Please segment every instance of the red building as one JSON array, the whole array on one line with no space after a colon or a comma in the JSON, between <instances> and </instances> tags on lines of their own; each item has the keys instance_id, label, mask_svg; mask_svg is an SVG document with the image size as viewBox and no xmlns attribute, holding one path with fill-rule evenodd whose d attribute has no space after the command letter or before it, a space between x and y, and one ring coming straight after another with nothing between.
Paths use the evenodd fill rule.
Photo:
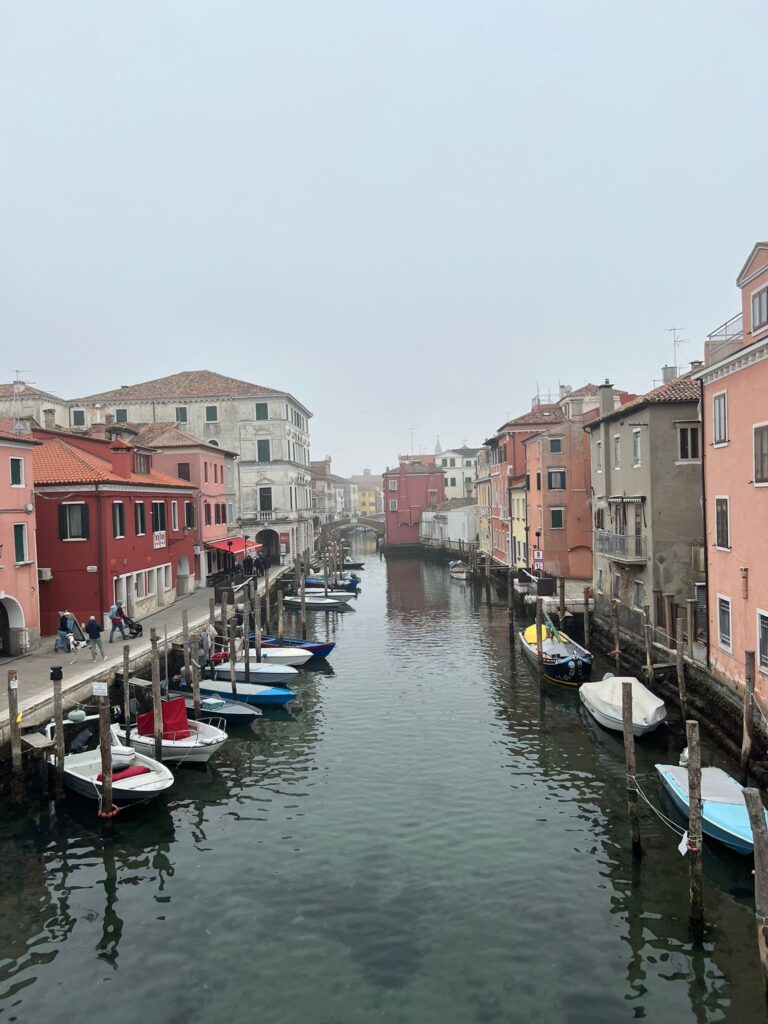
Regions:
<instances>
[{"instance_id":1,"label":"red building","mask_svg":"<svg viewBox=\"0 0 768 1024\"><path fill-rule=\"evenodd\" d=\"M92 614L103 620L109 607L118 600L131 616L139 618L190 593L194 586L195 510L198 489L192 484L153 469L151 454L122 442L34 429L33 436L40 441L33 454L38 532L38 565L41 579L40 588L41 630L45 635L55 632L61 610L69 609L81 623Z\"/></svg>"},{"instance_id":2,"label":"red building","mask_svg":"<svg viewBox=\"0 0 768 1024\"><path fill-rule=\"evenodd\" d=\"M419 544L419 526L422 512L443 502L445 495L443 471L435 466L433 457L425 456L423 462L417 456L402 456L398 467L386 470L383 475L385 502L385 542L387 546Z\"/></svg>"}]
</instances>

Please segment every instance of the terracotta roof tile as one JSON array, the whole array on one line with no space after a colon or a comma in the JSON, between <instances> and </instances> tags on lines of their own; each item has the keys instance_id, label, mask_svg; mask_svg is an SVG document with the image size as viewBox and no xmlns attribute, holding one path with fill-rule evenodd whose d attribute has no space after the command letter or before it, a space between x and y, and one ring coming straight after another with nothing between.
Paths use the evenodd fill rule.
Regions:
<instances>
[{"instance_id":1,"label":"terracotta roof tile","mask_svg":"<svg viewBox=\"0 0 768 1024\"><path fill-rule=\"evenodd\" d=\"M38 389L28 384L24 383L20 391L18 382L12 382L10 383L0 383L0 398L12 398L16 397L23 398L26 396L41 397L53 400L57 402L63 403L63 400L52 394Z\"/></svg>"},{"instance_id":2,"label":"terracotta roof tile","mask_svg":"<svg viewBox=\"0 0 768 1024\"><path fill-rule=\"evenodd\" d=\"M693 370L658 386L647 393L639 396L627 402L602 419L607 420L621 416L636 409L655 404L668 403L698 402L700 398L700 389L699 382L691 377Z\"/></svg>"},{"instance_id":3,"label":"terracotta roof tile","mask_svg":"<svg viewBox=\"0 0 768 1024\"><path fill-rule=\"evenodd\" d=\"M508 421L501 430L511 426L547 426L554 423L562 422L564 418L563 410L556 406L532 410L522 415Z\"/></svg>"},{"instance_id":4,"label":"terracotta roof tile","mask_svg":"<svg viewBox=\"0 0 768 1024\"><path fill-rule=\"evenodd\" d=\"M28 444L36 444L38 443L29 432L15 429L17 421L12 417L0 417L0 435L3 439L17 441Z\"/></svg>"},{"instance_id":5,"label":"terracotta roof tile","mask_svg":"<svg viewBox=\"0 0 768 1024\"><path fill-rule=\"evenodd\" d=\"M43 441L35 450L33 456L35 485L71 484L107 482L120 482L150 486L172 486L195 490L194 485L171 476L152 470L147 474L130 473L125 476L113 472L111 463L75 446L59 438L52 437Z\"/></svg>"},{"instance_id":6,"label":"terracotta roof tile","mask_svg":"<svg viewBox=\"0 0 768 1024\"><path fill-rule=\"evenodd\" d=\"M118 401L169 400L271 396L282 396L284 392L247 382L208 370L184 371L164 377L95 394L85 396L81 401L110 400Z\"/></svg>"}]
</instances>

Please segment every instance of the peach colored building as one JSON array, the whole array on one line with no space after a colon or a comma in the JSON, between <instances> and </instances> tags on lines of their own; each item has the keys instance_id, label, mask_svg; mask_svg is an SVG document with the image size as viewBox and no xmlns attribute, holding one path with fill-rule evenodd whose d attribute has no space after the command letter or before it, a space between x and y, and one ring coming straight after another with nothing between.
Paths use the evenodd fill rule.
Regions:
<instances>
[{"instance_id":1,"label":"peach colored building","mask_svg":"<svg viewBox=\"0 0 768 1024\"><path fill-rule=\"evenodd\" d=\"M768 545L765 540L765 525L768 520L768 242L756 243L737 279L742 301L742 311L708 337L704 367L697 375L702 383L702 412L709 633L709 665L721 680L737 689L744 681L745 651L755 651L757 692L768 700Z\"/></svg>"},{"instance_id":2,"label":"peach colored building","mask_svg":"<svg viewBox=\"0 0 768 1024\"><path fill-rule=\"evenodd\" d=\"M0 658L26 653L39 645L40 621L36 546L36 519L34 502L33 451L38 443L28 435L20 434L13 430L13 421L0 420Z\"/></svg>"}]
</instances>

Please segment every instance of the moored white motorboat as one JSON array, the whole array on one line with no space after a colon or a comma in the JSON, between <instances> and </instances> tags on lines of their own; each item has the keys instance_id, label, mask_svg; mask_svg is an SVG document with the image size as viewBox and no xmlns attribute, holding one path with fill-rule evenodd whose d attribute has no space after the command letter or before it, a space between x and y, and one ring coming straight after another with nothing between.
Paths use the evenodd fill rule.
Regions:
<instances>
[{"instance_id":1,"label":"moored white motorboat","mask_svg":"<svg viewBox=\"0 0 768 1024\"><path fill-rule=\"evenodd\" d=\"M586 709L598 723L605 728L620 732L623 732L623 683L628 680L632 685L632 714L633 734L638 737L655 730L666 718L665 703L634 677L607 676L603 680L592 682L583 682L579 689L580 698Z\"/></svg>"},{"instance_id":2,"label":"moored white motorboat","mask_svg":"<svg viewBox=\"0 0 768 1024\"><path fill-rule=\"evenodd\" d=\"M251 705L278 706L285 705L297 697L296 691L283 687L262 685L257 683L236 682L236 693L232 690L231 681L222 679L216 680L200 680L200 694L221 696L226 699ZM296 669L290 669L286 667L286 671L295 673Z\"/></svg>"},{"instance_id":3,"label":"moored white motorboat","mask_svg":"<svg viewBox=\"0 0 768 1024\"><path fill-rule=\"evenodd\" d=\"M326 596L322 591L312 592L307 591L305 595L305 607L311 610L338 610L343 607L353 598L354 594L346 592L335 592L329 591ZM291 595L283 598L284 607L292 609L300 609L302 604L300 596Z\"/></svg>"},{"instance_id":4,"label":"moored white motorboat","mask_svg":"<svg viewBox=\"0 0 768 1024\"><path fill-rule=\"evenodd\" d=\"M249 666L250 683L289 685L296 679L298 674L297 670L290 666L277 664L257 663L254 657ZM213 683L231 682L230 662L224 662L216 665L213 671ZM244 661L238 660L235 664L235 679L237 683L245 680L245 673L246 667ZM209 682L201 679L201 692L203 692L203 684Z\"/></svg>"},{"instance_id":5,"label":"moored white motorboat","mask_svg":"<svg viewBox=\"0 0 768 1024\"><path fill-rule=\"evenodd\" d=\"M112 780L112 800L118 805L147 801L172 787L174 779L169 769L158 761L124 745L113 724L111 728ZM90 715L77 722L64 719L65 756L64 761L64 783L66 787L90 799L100 799L102 794L102 766L99 745L99 715ZM52 739L55 733L55 723L51 722L44 728L47 738ZM55 767L56 759L54 753L48 757L49 763Z\"/></svg>"},{"instance_id":6,"label":"moored white motorboat","mask_svg":"<svg viewBox=\"0 0 768 1024\"><path fill-rule=\"evenodd\" d=\"M162 761L190 763L206 763L220 748L227 739L227 733L221 726L222 720L217 724L207 721L196 721L188 718L184 696L180 696L161 702L163 725L161 756ZM123 744L127 743L138 752L151 757L154 752L154 717L152 711L137 716L137 720L129 732L123 724L113 728Z\"/></svg>"},{"instance_id":7,"label":"moored white motorboat","mask_svg":"<svg viewBox=\"0 0 768 1024\"><path fill-rule=\"evenodd\" d=\"M258 664L285 665L293 667L298 667L303 665L313 657L312 651L294 647L283 646L279 647L261 647L261 662L257 662L257 651L251 647L249 655L252 668ZM228 652L223 651L213 656L213 664L222 664L229 657ZM244 659L244 650L238 644L237 659Z\"/></svg>"},{"instance_id":8,"label":"moored white motorboat","mask_svg":"<svg viewBox=\"0 0 768 1024\"><path fill-rule=\"evenodd\" d=\"M263 714L258 708L249 707L242 703L226 700L218 695L208 695L201 698L200 717L202 721L217 720L223 720L229 725L250 725ZM194 699L189 690L169 692L169 697L184 697L188 716L194 716ZM181 686L185 685L182 680Z\"/></svg>"}]
</instances>

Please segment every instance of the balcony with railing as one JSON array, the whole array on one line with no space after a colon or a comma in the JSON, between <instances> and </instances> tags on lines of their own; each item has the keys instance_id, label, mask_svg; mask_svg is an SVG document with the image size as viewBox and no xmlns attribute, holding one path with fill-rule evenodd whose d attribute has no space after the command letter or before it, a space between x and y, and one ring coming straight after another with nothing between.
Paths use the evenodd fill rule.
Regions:
<instances>
[{"instance_id":1,"label":"balcony with railing","mask_svg":"<svg viewBox=\"0 0 768 1024\"><path fill-rule=\"evenodd\" d=\"M594 534L594 547L595 553L607 556L619 562L640 564L647 561L647 538L643 535L632 535L602 530L596 530Z\"/></svg>"},{"instance_id":2,"label":"balcony with railing","mask_svg":"<svg viewBox=\"0 0 768 1024\"><path fill-rule=\"evenodd\" d=\"M743 314L739 312L718 327L708 335L705 345L705 363L708 365L728 356L742 346L744 338L743 333Z\"/></svg>"}]
</instances>

